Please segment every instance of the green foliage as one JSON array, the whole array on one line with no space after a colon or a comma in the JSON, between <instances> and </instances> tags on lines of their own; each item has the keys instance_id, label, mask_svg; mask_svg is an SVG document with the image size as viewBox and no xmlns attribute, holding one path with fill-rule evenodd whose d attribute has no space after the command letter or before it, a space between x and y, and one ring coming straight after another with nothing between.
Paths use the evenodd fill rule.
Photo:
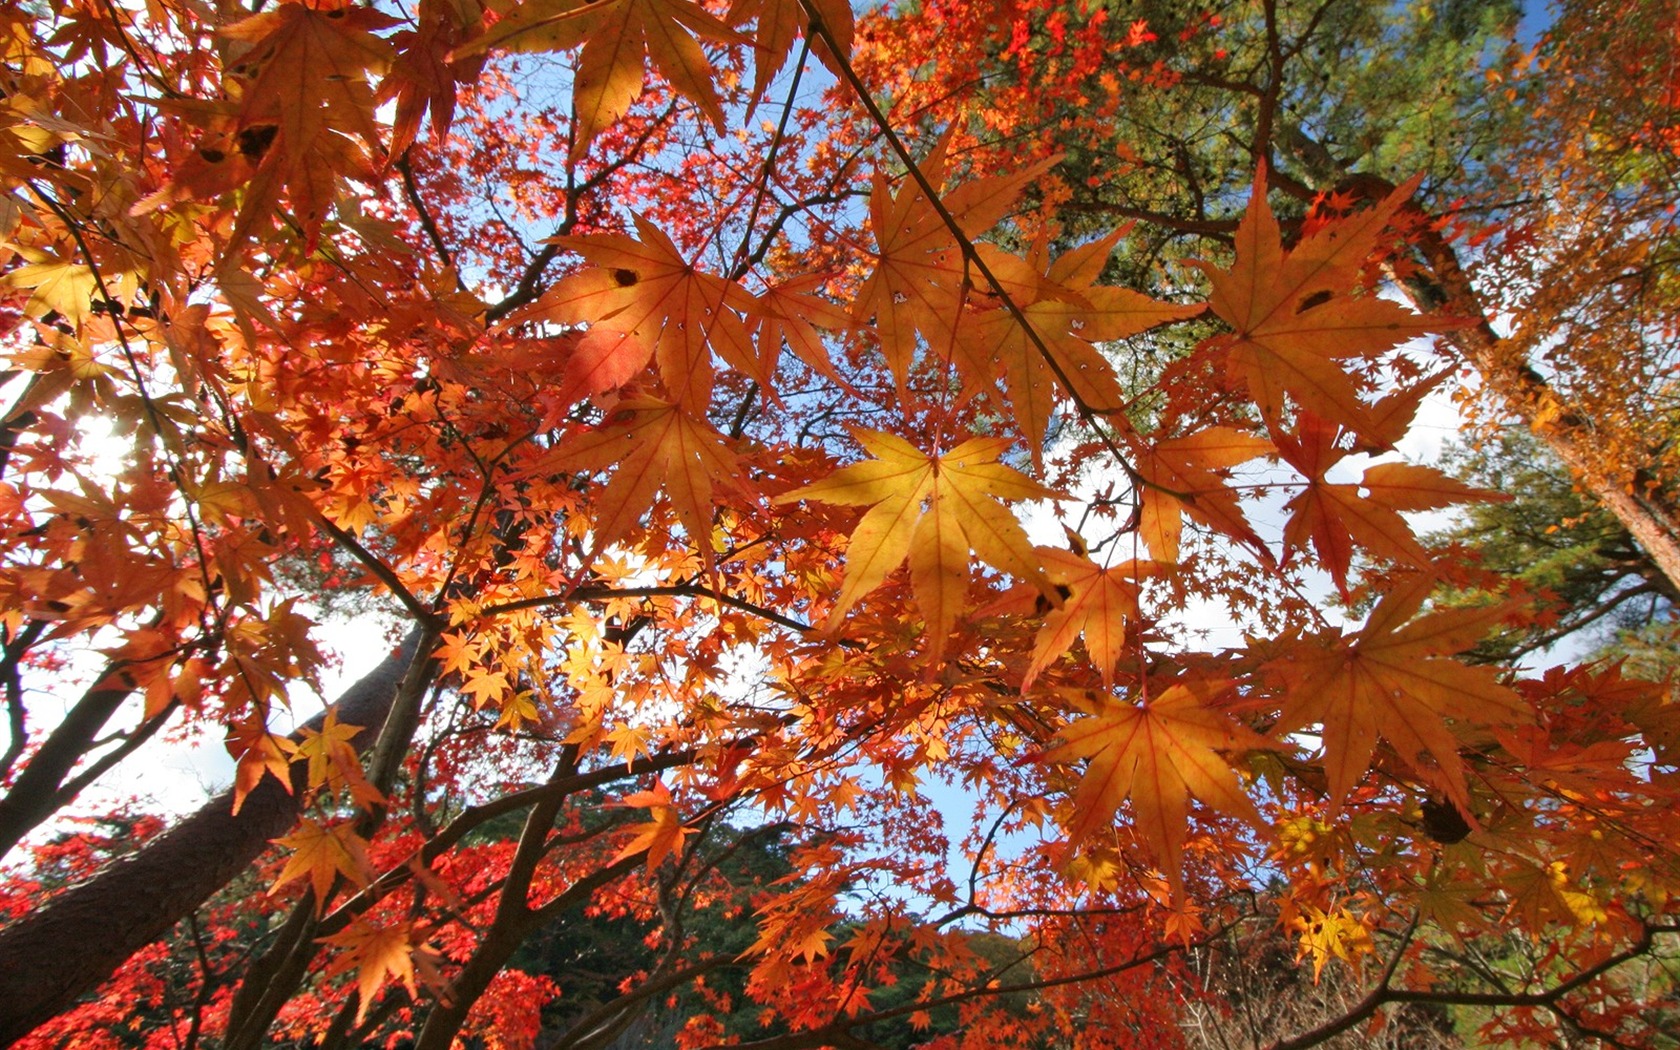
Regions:
<instances>
[{"instance_id":1,"label":"green foliage","mask_svg":"<svg viewBox=\"0 0 1680 1050\"><path fill-rule=\"evenodd\" d=\"M1453 471L1470 484L1511 495L1510 502L1470 504L1459 512L1461 523L1430 538L1431 543L1459 545L1472 555L1478 568L1521 585L1538 598L1548 612L1537 625L1502 630L1479 647L1476 653L1491 662L1517 659L1563 642L1587 652L1612 657L1644 650L1643 664L1653 672L1663 662L1650 650L1671 636L1675 589L1614 517L1580 491L1566 470L1529 432L1510 427L1477 448L1460 447L1448 453ZM1471 587L1456 594L1452 601L1475 604L1492 596Z\"/></svg>"}]
</instances>

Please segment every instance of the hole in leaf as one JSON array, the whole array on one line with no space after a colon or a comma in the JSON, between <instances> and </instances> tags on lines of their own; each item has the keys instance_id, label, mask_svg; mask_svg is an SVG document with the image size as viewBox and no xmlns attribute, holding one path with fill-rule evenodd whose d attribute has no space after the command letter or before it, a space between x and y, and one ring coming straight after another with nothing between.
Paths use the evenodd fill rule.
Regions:
<instances>
[{"instance_id":1,"label":"hole in leaf","mask_svg":"<svg viewBox=\"0 0 1680 1050\"><path fill-rule=\"evenodd\" d=\"M268 149L276 136L278 129L277 125L267 124L251 126L240 131L237 137L237 146L240 153L247 158L254 159L261 157Z\"/></svg>"},{"instance_id":2,"label":"hole in leaf","mask_svg":"<svg viewBox=\"0 0 1680 1050\"><path fill-rule=\"evenodd\" d=\"M1302 299L1298 305L1296 312L1299 314L1329 301L1333 297L1329 291L1322 290Z\"/></svg>"}]
</instances>

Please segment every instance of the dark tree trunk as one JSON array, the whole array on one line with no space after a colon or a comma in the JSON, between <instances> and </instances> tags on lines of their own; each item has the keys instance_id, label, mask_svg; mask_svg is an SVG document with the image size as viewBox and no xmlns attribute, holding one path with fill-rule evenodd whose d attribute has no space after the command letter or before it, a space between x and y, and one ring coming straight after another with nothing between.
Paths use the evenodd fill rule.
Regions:
<instances>
[{"instance_id":1,"label":"dark tree trunk","mask_svg":"<svg viewBox=\"0 0 1680 1050\"><path fill-rule=\"evenodd\" d=\"M299 818L303 770L297 769L291 793L270 777L249 792L237 816L232 813L232 791L224 792L137 851L118 860L0 932L0 1045L9 1045L95 989L136 951L163 935L244 870L262 853L272 839L286 834ZM415 653L421 629L412 630L400 648L342 694L333 706L341 722L367 727L354 740L359 749L375 739ZM309 724L317 729L323 717L319 716Z\"/></svg>"},{"instance_id":2,"label":"dark tree trunk","mask_svg":"<svg viewBox=\"0 0 1680 1050\"><path fill-rule=\"evenodd\" d=\"M26 835L55 811L59 789L76 764L92 747L94 741L106 723L133 691L131 686L120 683L109 687L102 683L87 691L29 760L0 802L0 856L4 856Z\"/></svg>"}]
</instances>

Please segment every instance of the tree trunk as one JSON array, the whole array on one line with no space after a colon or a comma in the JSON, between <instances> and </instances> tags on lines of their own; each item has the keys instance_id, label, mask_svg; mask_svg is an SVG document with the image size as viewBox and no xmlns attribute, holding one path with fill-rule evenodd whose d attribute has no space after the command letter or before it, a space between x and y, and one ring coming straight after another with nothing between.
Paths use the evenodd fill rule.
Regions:
<instances>
[{"instance_id":1,"label":"tree trunk","mask_svg":"<svg viewBox=\"0 0 1680 1050\"><path fill-rule=\"evenodd\" d=\"M1608 510L1644 550L1673 587L1680 587L1680 518L1658 488L1642 494L1640 481L1648 474L1646 463L1605 464L1595 450L1598 443L1589 422L1570 412L1544 377L1529 367L1489 325L1479 307L1479 303L1444 243L1433 250L1425 243L1435 267L1436 285L1446 295L1443 304L1449 311L1476 319L1476 324L1448 336L1478 371L1489 392L1499 399L1501 406L1522 420L1572 473L1580 487Z\"/></svg>"},{"instance_id":2,"label":"tree trunk","mask_svg":"<svg viewBox=\"0 0 1680 1050\"><path fill-rule=\"evenodd\" d=\"M1481 376L1488 392L1498 399L1501 406L1528 426L1571 472L1579 486L1612 514L1639 544L1672 587L1680 588L1680 511L1660 487L1643 484L1652 474L1646 463L1605 463L1596 450L1603 443L1593 432L1591 422L1570 411L1544 376L1530 367L1525 355L1493 329L1482 306L1482 301L1447 241L1425 222L1419 244L1429 271L1409 278L1403 284L1414 305L1426 312L1443 312L1472 320L1472 324L1446 335ZM1355 175L1340 186L1375 201L1387 196L1395 188L1386 180L1371 175Z\"/></svg>"},{"instance_id":3,"label":"tree trunk","mask_svg":"<svg viewBox=\"0 0 1680 1050\"><path fill-rule=\"evenodd\" d=\"M0 1045L9 1045L92 991L136 951L161 936L249 866L275 838L287 833L299 818L304 771L295 766L291 792L270 776L249 792L237 816L232 813L232 792L224 792L134 853L121 858L36 911L0 931ZM332 707L342 722L366 727L353 741L359 749L376 738L423 633L416 626L395 652L344 692ZM308 724L318 729L324 714Z\"/></svg>"},{"instance_id":4,"label":"tree trunk","mask_svg":"<svg viewBox=\"0 0 1680 1050\"><path fill-rule=\"evenodd\" d=\"M134 691L119 666L102 674L97 683L82 696L34 753L0 801L0 858L4 856L33 829L53 814L61 802L58 796L66 778L89 750L105 725Z\"/></svg>"}]
</instances>

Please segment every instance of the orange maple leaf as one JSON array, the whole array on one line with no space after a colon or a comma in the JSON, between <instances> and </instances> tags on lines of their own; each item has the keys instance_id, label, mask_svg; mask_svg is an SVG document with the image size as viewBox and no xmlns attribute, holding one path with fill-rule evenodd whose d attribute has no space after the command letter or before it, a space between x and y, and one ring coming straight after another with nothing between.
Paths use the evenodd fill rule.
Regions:
<instances>
[{"instance_id":1,"label":"orange maple leaf","mask_svg":"<svg viewBox=\"0 0 1680 1050\"><path fill-rule=\"evenodd\" d=\"M1160 562L1176 562L1182 531L1182 514L1245 543L1260 553L1266 550L1263 542L1250 526L1239 505L1239 493L1228 485L1221 471L1275 451L1274 445L1264 438L1229 427L1217 426L1157 442L1137 441L1134 468L1143 483L1139 487L1139 531L1152 556Z\"/></svg>"},{"instance_id":2,"label":"orange maple leaf","mask_svg":"<svg viewBox=\"0 0 1680 1050\"><path fill-rule=\"evenodd\" d=\"M694 831L684 826L669 789L661 781L656 781L652 789L633 793L624 798L622 805L647 809L652 820L631 828L638 834L613 857L612 864L645 851L648 870L654 872L663 860L675 851L679 853L685 837Z\"/></svg>"},{"instance_id":3,"label":"orange maple leaf","mask_svg":"<svg viewBox=\"0 0 1680 1050\"><path fill-rule=\"evenodd\" d=\"M1053 583L1066 589L1061 608L1048 611L1036 638L1033 655L1023 677L1022 691L1029 689L1040 673L1083 636L1087 654L1102 676L1105 686L1112 686L1114 670L1124 652L1127 620L1138 617L1138 580L1152 573L1156 567L1154 562L1127 560L1111 567L1100 566L1085 555L1041 546L1037 549L1044 562L1046 575Z\"/></svg>"},{"instance_id":4,"label":"orange maple leaf","mask_svg":"<svg viewBox=\"0 0 1680 1050\"><path fill-rule=\"evenodd\" d=\"M715 74L694 34L727 44L752 43L698 5L684 0L531 0L516 7L483 36L453 53L457 59L492 47L521 52L567 50L581 46L573 88L574 130L571 159L582 158L594 136L626 113L643 91L647 61L677 92L697 104L721 132L725 120L713 82Z\"/></svg>"},{"instance_id":5,"label":"orange maple leaf","mask_svg":"<svg viewBox=\"0 0 1680 1050\"><path fill-rule=\"evenodd\" d=\"M249 720L229 726L224 743L229 754L236 759L233 814L237 815L247 795L266 775L273 775L290 794L292 790L290 763L298 748L292 741L270 731L259 712Z\"/></svg>"},{"instance_id":6,"label":"orange maple leaf","mask_svg":"<svg viewBox=\"0 0 1680 1050\"><path fill-rule=\"evenodd\" d=\"M401 981L411 998L417 997L412 922L399 922L386 926L375 926L358 916L341 932L320 938L322 942L338 948L342 951L326 968L327 976L334 976L355 969L357 976L358 1006L357 1021L361 1021L385 984L392 979Z\"/></svg>"},{"instance_id":7,"label":"orange maple leaf","mask_svg":"<svg viewBox=\"0 0 1680 1050\"><path fill-rule=\"evenodd\" d=\"M1458 750L1460 737L1479 727L1523 724L1532 720L1532 711L1519 695L1499 682L1495 668L1467 665L1447 657L1470 648L1513 611L1507 605L1449 609L1412 619L1434 587L1434 578L1420 573L1384 597L1358 632L1328 639L1318 651L1295 652L1279 669L1289 686L1278 731L1285 732L1321 725L1328 788L1333 805L1339 805L1367 769L1379 735L1393 745L1401 759L1424 776L1430 772L1416 763L1422 755L1432 759L1443 789L1463 814L1471 811Z\"/></svg>"},{"instance_id":8,"label":"orange maple leaf","mask_svg":"<svg viewBox=\"0 0 1680 1050\"><path fill-rule=\"evenodd\" d=\"M784 64L795 40L805 29L809 17L801 0L733 0L726 20L736 27L755 21L755 72L753 98L757 100ZM812 5L845 57L849 53L854 30L854 19L849 0L811 0ZM823 43L813 38L812 50L839 76L838 64Z\"/></svg>"},{"instance_id":9,"label":"orange maple leaf","mask_svg":"<svg viewBox=\"0 0 1680 1050\"><path fill-rule=\"evenodd\" d=\"M569 359L554 401L563 404L618 388L653 360L672 399L693 413L703 412L710 401L713 378L711 354L714 349L730 366L764 384L769 382L743 321L735 311L753 306L753 297L734 282L694 268L662 230L638 217L635 222L641 241L618 233L551 240L583 256L593 266L562 280L517 316L516 321L540 320L589 327Z\"/></svg>"},{"instance_id":10,"label":"orange maple leaf","mask_svg":"<svg viewBox=\"0 0 1680 1050\"><path fill-rule=\"evenodd\" d=\"M1286 254L1283 248L1280 228L1267 202L1264 166L1257 173L1249 207L1235 235L1236 258L1229 271L1202 264L1212 286L1208 305L1232 327L1230 366L1243 376L1268 426L1279 430L1286 393L1300 406L1364 433L1373 423L1352 379L1335 361L1339 358L1371 356L1389 350L1408 338L1456 326L1454 321L1420 316L1397 303L1373 294L1355 295L1362 267L1373 252L1388 221L1419 184L1415 177L1376 205L1345 220L1324 225Z\"/></svg>"},{"instance_id":11,"label":"orange maple leaf","mask_svg":"<svg viewBox=\"0 0 1680 1050\"><path fill-rule=\"evenodd\" d=\"M308 782L311 787L326 787L331 790L348 787L354 801L363 806L384 804L384 797L365 777L358 754L352 742L362 727L338 722L336 712L329 709L319 730L306 727L301 731L302 738L296 746L296 755L307 762Z\"/></svg>"},{"instance_id":12,"label":"orange maple leaf","mask_svg":"<svg viewBox=\"0 0 1680 1050\"><path fill-rule=\"evenodd\" d=\"M450 125L456 104L456 84L474 79L483 65L478 55L451 59L450 52L483 28L483 11L477 0L420 0L417 11L417 29L398 32L392 39L399 52L377 94L379 101L395 100L396 105L392 125L390 155L399 157L415 139L423 116L429 109L434 134L441 138Z\"/></svg>"},{"instance_id":13,"label":"orange maple leaf","mask_svg":"<svg viewBox=\"0 0 1680 1050\"><path fill-rule=\"evenodd\" d=\"M270 121L279 126L274 148L295 154L307 148L320 135L336 127L356 134L372 146L379 141L379 125L373 113L373 92L365 77L370 70L381 70L391 60L391 45L371 34L395 23L393 18L366 7L350 6L327 10L300 3L286 3L223 28L222 36L251 45L229 72L249 81L242 98L241 129L249 129Z\"/></svg>"},{"instance_id":14,"label":"orange maple leaf","mask_svg":"<svg viewBox=\"0 0 1680 1050\"><path fill-rule=\"evenodd\" d=\"M358 886L365 883L368 870L365 842L348 823L324 825L310 818L302 818L293 833L273 841L293 851L269 892L274 893L294 880L307 879L314 892L314 900L317 911L324 907L336 879L341 876Z\"/></svg>"},{"instance_id":15,"label":"orange maple leaf","mask_svg":"<svg viewBox=\"0 0 1680 1050\"><path fill-rule=\"evenodd\" d=\"M725 439L706 422L674 404L651 398L634 398L619 404L628 419L602 427L576 430L565 436L551 455L545 458L543 469L561 469L569 472L596 471L617 467L612 479L596 498L593 555L627 535L662 487L690 539L708 561L714 556L712 519L714 482L724 484L750 500L754 495Z\"/></svg>"},{"instance_id":16,"label":"orange maple leaf","mask_svg":"<svg viewBox=\"0 0 1680 1050\"><path fill-rule=\"evenodd\" d=\"M351 136L377 150L380 132L370 74L382 71L391 62L391 46L373 33L394 24L392 17L360 5L326 9L300 3L285 3L225 27L220 34L233 42L227 84L235 98L229 102L194 104L165 101L210 124L209 134L172 175L170 186L135 206L142 213L174 200L217 195L249 183L235 227L235 240L241 240L270 215L283 185L289 192L293 208L306 231L318 230L336 193L335 182L341 173L373 178L372 160Z\"/></svg>"},{"instance_id":17,"label":"orange maple leaf","mask_svg":"<svg viewBox=\"0 0 1680 1050\"><path fill-rule=\"evenodd\" d=\"M1284 529L1285 562L1292 552L1303 549L1309 539L1320 561L1344 597L1348 594L1346 577L1357 545L1376 557L1419 569L1428 569L1431 560L1400 512L1431 510L1471 500L1507 500L1508 496L1472 488L1432 468L1401 463L1378 464L1368 468L1358 483L1330 483L1327 473L1351 452L1339 444L1344 429L1308 411L1297 416L1297 433L1275 435L1280 456L1306 476L1306 485L1284 508L1292 513Z\"/></svg>"},{"instance_id":18,"label":"orange maple leaf","mask_svg":"<svg viewBox=\"0 0 1680 1050\"><path fill-rule=\"evenodd\" d=\"M941 455L929 455L894 434L856 429L853 436L877 458L844 467L828 477L777 497L776 503L813 499L833 504L870 507L853 532L848 549L844 581L825 629L835 630L847 610L908 558L914 594L927 622L930 661L938 658L964 604L970 576L969 557L971 549L987 562L1022 579L1049 596L1055 592L1040 567L1040 558L1012 513L998 500L1055 498L1057 494L996 460L1011 445L1008 439L974 438Z\"/></svg>"},{"instance_id":19,"label":"orange maple leaf","mask_svg":"<svg viewBox=\"0 0 1680 1050\"><path fill-rule=\"evenodd\" d=\"M908 178L895 196L884 173L876 172L870 199L870 225L877 242L877 265L857 294L852 318L861 325L872 321L902 401L908 401L907 379L914 356L918 332L942 357L951 355L964 302L978 279L957 246L956 236L919 184ZM1010 175L974 180L940 196L940 202L965 236L972 237L992 227L1007 214L1025 188L1060 160L1058 155ZM977 246L995 273L1030 288L1038 284L1041 278L1020 260L985 245ZM943 179L945 142L941 142L919 166L929 185L938 190Z\"/></svg>"},{"instance_id":20,"label":"orange maple leaf","mask_svg":"<svg viewBox=\"0 0 1680 1050\"><path fill-rule=\"evenodd\" d=\"M1182 891L1181 854L1187 831L1190 797L1259 825L1262 821L1223 752L1271 748L1276 745L1207 705L1213 683L1175 683L1139 704L1068 690L1063 693L1088 716L1074 720L1058 734L1061 743L1040 755L1041 761L1069 763L1084 758L1087 766L1069 810L1071 818L1065 825L1069 842L1077 845L1111 824L1122 802L1130 797L1133 819L1143 841L1160 860L1177 898Z\"/></svg>"},{"instance_id":21,"label":"orange maple leaf","mask_svg":"<svg viewBox=\"0 0 1680 1050\"><path fill-rule=\"evenodd\" d=\"M995 402L999 400L994 377L1001 368L1013 414L1038 464L1059 383L1078 404L1097 412L1116 412L1127 400L1110 362L1093 344L1125 339L1164 323L1201 314L1203 306L1165 303L1133 290L1096 283L1117 242L1128 231L1122 228L1101 239L1064 253L1049 268L1033 300L1020 303L1023 315L1055 361L1056 370L1012 313L1000 307L971 317L956 333L954 358L963 370L966 380ZM1034 251L1035 258L1044 252L1042 243Z\"/></svg>"},{"instance_id":22,"label":"orange maple leaf","mask_svg":"<svg viewBox=\"0 0 1680 1050\"><path fill-rule=\"evenodd\" d=\"M825 280L821 275L811 274L772 284L749 308L765 375L773 375L783 342L807 365L845 390L852 390L851 385L838 371L830 360L817 328L839 331L851 328L850 317L844 308L810 293Z\"/></svg>"}]
</instances>

